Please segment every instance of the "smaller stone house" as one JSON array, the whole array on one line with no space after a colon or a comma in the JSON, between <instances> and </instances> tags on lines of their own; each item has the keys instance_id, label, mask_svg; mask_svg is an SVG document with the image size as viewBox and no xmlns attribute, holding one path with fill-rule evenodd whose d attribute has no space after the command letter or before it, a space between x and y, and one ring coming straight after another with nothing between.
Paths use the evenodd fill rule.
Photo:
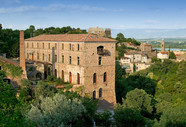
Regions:
<instances>
[{"instance_id":1,"label":"smaller stone house","mask_svg":"<svg viewBox=\"0 0 186 127\"><path fill-rule=\"evenodd\" d=\"M162 60L165 59L169 59L169 55L168 52L160 52L157 54L157 58L162 59Z\"/></svg>"}]
</instances>

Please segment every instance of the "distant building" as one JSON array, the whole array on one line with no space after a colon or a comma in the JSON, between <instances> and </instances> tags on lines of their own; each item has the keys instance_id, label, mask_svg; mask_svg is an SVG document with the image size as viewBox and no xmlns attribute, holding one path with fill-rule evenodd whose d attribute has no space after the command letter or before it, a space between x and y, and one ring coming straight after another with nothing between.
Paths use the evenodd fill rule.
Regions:
<instances>
[{"instance_id":1,"label":"distant building","mask_svg":"<svg viewBox=\"0 0 186 127\"><path fill-rule=\"evenodd\" d=\"M151 52L153 48L152 45L148 44L141 44L140 46L140 50L144 52Z\"/></svg>"},{"instance_id":2,"label":"distant building","mask_svg":"<svg viewBox=\"0 0 186 127\"><path fill-rule=\"evenodd\" d=\"M177 55L176 56L176 61L178 62L182 61L186 61L186 52L185 54Z\"/></svg>"},{"instance_id":3,"label":"distant building","mask_svg":"<svg viewBox=\"0 0 186 127\"><path fill-rule=\"evenodd\" d=\"M161 52L165 52L165 42L163 40L161 43Z\"/></svg>"},{"instance_id":4,"label":"distant building","mask_svg":"<svg viewBox=\"0 0 186 127\"><path fill-rule=\"evenodd\" d=\"M90 27L88 31L88 34L95 34L99 36L110 38L111 38L111 29L107 28L104 30L103 28L95 27Z\"/></svg>"},{"instance_id":5,"label":"distant building","mask_svg":"<svg viewBox=\"0 0 186 127\"><path fill-rule=\"evenodd\" d=\"M160 59L164 60L165 59L169 59L169 55L168 52L160 52L157 54L157 58Z\"/></svg>"}]
</instances>

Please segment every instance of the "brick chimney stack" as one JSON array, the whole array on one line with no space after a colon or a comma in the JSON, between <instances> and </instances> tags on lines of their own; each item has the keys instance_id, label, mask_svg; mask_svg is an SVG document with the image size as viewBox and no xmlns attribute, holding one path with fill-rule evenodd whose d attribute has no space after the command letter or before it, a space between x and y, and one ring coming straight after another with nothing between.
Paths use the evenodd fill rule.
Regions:
<instances>
[{"instance_id":1,"label":"brick chimney stack","mask_svg":"<svg viewBox=\"0 0 186 127\"><path fill-rule=\"evenodd\" d=\"M26 71L25 58L25 50L24 37L24 31L20 31L20 67L21 67L23 71L23 75Z\"/></svg>"}]
</instances>

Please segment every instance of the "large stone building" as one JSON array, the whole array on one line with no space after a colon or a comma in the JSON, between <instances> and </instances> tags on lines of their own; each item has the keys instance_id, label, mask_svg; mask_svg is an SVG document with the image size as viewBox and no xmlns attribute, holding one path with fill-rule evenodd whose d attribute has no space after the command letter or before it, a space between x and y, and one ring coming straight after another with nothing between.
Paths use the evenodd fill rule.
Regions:
<instances>
[{"instance_id":1,"label":"large stone building","mask_svg":"<svg viewBox=\"0 0 186 127\"><path fill-rule=\"evenodd\" d=\"M49 75L53 73L57 77L64 79L64 81L69 82L76 85L80 85L84 86L84 93L90 95L94 98L99 98L104 100L110 103L114 104L116 103L115 92L115 40L110 39L102 37L96 35L86 34L58 34L54 35L41 35L24 40L25 48L25 58L36 63L43 63L43 67L42 73L39 74L43 76L40 78L45 78Z\"/></svg>"}]
</instances>

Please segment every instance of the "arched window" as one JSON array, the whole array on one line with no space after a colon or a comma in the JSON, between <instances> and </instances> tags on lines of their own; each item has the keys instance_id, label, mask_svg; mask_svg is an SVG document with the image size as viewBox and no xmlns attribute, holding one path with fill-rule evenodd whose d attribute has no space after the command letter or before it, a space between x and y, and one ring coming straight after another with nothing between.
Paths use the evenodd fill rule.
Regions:
<instances>
[{"instance_id":1,"label":"arched window","mask_svg":"<svg viewBox=\"0 0 186 127\"><path fill-rule=\"evenodd\" d=\"M64 71L62 69L62 78L64 81Z\"/></svg>"},{"instance_id":2,"label":"arched window","mask_svg":"<svg viewBox=\"0 0 186 127\"><path fill-rule=\"evenodd\" d=\"M102 97L102 88L100 88L99 91L99 97Z\"/></svg>"},{"instance_id":3,"label":"arched window","mask_svg":"<svg viewBox=\"0 0 186 127\"><path fill-rule=\"evenodd\" d=\"M69 73L69 83L73 82L72 81L72 75L70 71Z\"/></svg>"},{"instance_id":4,"label":"arched window","mask_svg":"<svg viewBox=\"0 0 186 127\"><path fill-rule=\"evenodd\" d=\"M103 77L103 81L106 82L107 80L107 73L105 72Z\"/></svg>"},{"instance_id":5,"label":"arched window","mask_svg":"<svg viewBox=\"0 0 186 127\"><path fill-rule=\"evenodd\" d=\"M96 91L94 89L93 94L93 99L96 99Z\"/></svg>"},{"instance_id":6,"label":"arched window","mask_svg":"<svg viewBox=\"0 0 186 127\"><path fill-rule=\"evenodd\" d=\"M80 84L80 75L81 74L77 73L77 84Z\"/></svg>"},{"instance_id":7,"label":"arched window","mask_svg":"<svg viewBox=\"0 0 186 127\"><path fill-rule=\"evenodd\" d=\"M97 81L97 77L95 72L93 75L93 83L96 83Z\"/></svg>"},{"instance_id":8,"label":"arched window","mask_svg":"<svg viewBox=\"0 0 186 127\"><path fill-rule=\"evenodd\" d=\"M55 76L57 79L57 69L55 69Z\"/></svg>"},{"instance_id":9,"label":"arched window","mask_svg":"<svg viewBox=\"0 0 186 127\"><path fill-rule=\"evenodd\" d=\"M79 52L80 47L78 43L78 47L77 49Z\"/></svg>"}]
</instances>

